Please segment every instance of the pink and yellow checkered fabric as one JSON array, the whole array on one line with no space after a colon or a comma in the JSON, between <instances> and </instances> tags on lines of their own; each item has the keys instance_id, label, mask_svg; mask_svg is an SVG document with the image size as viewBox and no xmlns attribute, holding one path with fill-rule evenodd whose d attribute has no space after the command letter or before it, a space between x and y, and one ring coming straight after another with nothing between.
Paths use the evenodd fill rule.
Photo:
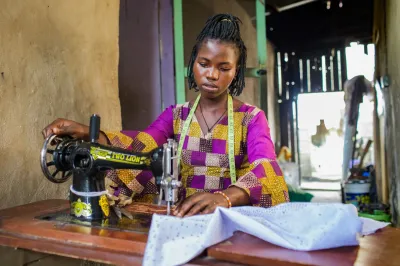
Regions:
<instances>
[{"instance_id":1,"label":"pink and yellow checkered fabric","mask_svg":"<svg viewBox=\"0 0 400 266\"><path fill-rule=\"evenodd\" d=\"M183 186L179 193L180 198L187 197L197 192L213 192L223 190L233 186L239 187L248 193L251 203L255 206L270 207L280 203L289 201L287 187L280 168L276 160L273 143L270 136L270 130L264 112L253 106L245 104L234 111L235 150L235 166L238 179L235 184L231 184L228 154L228 117L224 117L213 129L210 133L204 134L201 129L196 117L194 116L183 145L181 163L181 171L180 176ZM144 132L135 133L128 131L106 133L112 145L131 150L147 152L165 143L168 138L174 138L178 143L183 125L192 107L190 103L168 107ZM110 188L114 196L129 203L132 199L136 201L153 201L158 192L155 183L155 179L150 171L120 170L108 173Z\"/></svg>"}]
</instances>

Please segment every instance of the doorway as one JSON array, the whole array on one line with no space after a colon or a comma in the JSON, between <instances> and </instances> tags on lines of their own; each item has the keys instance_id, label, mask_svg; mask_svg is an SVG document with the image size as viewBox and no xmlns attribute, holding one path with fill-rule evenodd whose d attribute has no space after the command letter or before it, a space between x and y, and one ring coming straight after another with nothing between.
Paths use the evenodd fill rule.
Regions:
<instances>
[{"instance_id":1,"label":"doorway","mask_svg":"<svg viewBox=\"0 0 400 266\"><path fill-rule=\"evenodd\" d=\"M343 118L345 106L344 99L344 91L332 92L299 94L297 99L298 131L298 139L301 186L303 189L334 190L340 190L340 182L342 173L343 151L344 140L343 137Z\"/></svg>"}]
</instances>

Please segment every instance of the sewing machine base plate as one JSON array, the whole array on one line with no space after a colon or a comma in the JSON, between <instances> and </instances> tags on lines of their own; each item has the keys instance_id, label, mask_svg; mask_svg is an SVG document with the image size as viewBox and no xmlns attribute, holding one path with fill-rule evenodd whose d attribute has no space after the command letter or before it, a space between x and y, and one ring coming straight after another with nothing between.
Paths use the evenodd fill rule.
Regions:
<instances>
[{"instance_id":1,"label":"sewing machine base plate","mask_svg":"<svg viewBox=\"0 0 400 266\"><path fill-rule=\"evenodd\" d=\"M107 219L99 220L87 221L79 219L69 214L70 209L65 209L65 210L42 215L35 217L35 219L54 222L64 224L78 225L85 226L93 228L128 231L139 233L148 233L150 228L152 215L143 213L132 213L133 220L123 216L120 220L113 212Z\"/></svg>"}]
</instances>

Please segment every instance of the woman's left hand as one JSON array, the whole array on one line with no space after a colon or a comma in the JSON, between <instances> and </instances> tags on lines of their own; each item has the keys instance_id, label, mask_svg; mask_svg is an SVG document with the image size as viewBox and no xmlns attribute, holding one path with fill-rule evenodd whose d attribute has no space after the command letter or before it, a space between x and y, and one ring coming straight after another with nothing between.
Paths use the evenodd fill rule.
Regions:
<instances>
[{"instance_id":1,"label":"woman's left hand","mask_svg":"<svg viewBox=\"0 0 400 266\"><path fill-rule=\"evenodd\" d=\"M228 207L228 203L226 199L222 195L218 194L214 194L206 192L199 192L187 198L177 206L173 213L176 217L184 217L192 216L198 214L206 214L214 212L218 206L224 207Z\"/></svg>"}]
</instances>

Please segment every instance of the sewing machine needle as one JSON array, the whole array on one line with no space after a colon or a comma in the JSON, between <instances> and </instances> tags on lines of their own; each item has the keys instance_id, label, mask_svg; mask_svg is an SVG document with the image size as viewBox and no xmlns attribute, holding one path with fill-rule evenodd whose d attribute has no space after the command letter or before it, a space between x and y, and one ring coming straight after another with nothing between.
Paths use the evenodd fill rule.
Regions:
<instances>
[{"instance_id":1,"label":"sewing machine needle","mask_svg":"<svg viewBox=\"0 0 400 266\"><path fill-rule=\"evenodd\" d=\"M170 215L170 203L168 200L167 205L167 215Z\"/></svg>"}]
</instances>

